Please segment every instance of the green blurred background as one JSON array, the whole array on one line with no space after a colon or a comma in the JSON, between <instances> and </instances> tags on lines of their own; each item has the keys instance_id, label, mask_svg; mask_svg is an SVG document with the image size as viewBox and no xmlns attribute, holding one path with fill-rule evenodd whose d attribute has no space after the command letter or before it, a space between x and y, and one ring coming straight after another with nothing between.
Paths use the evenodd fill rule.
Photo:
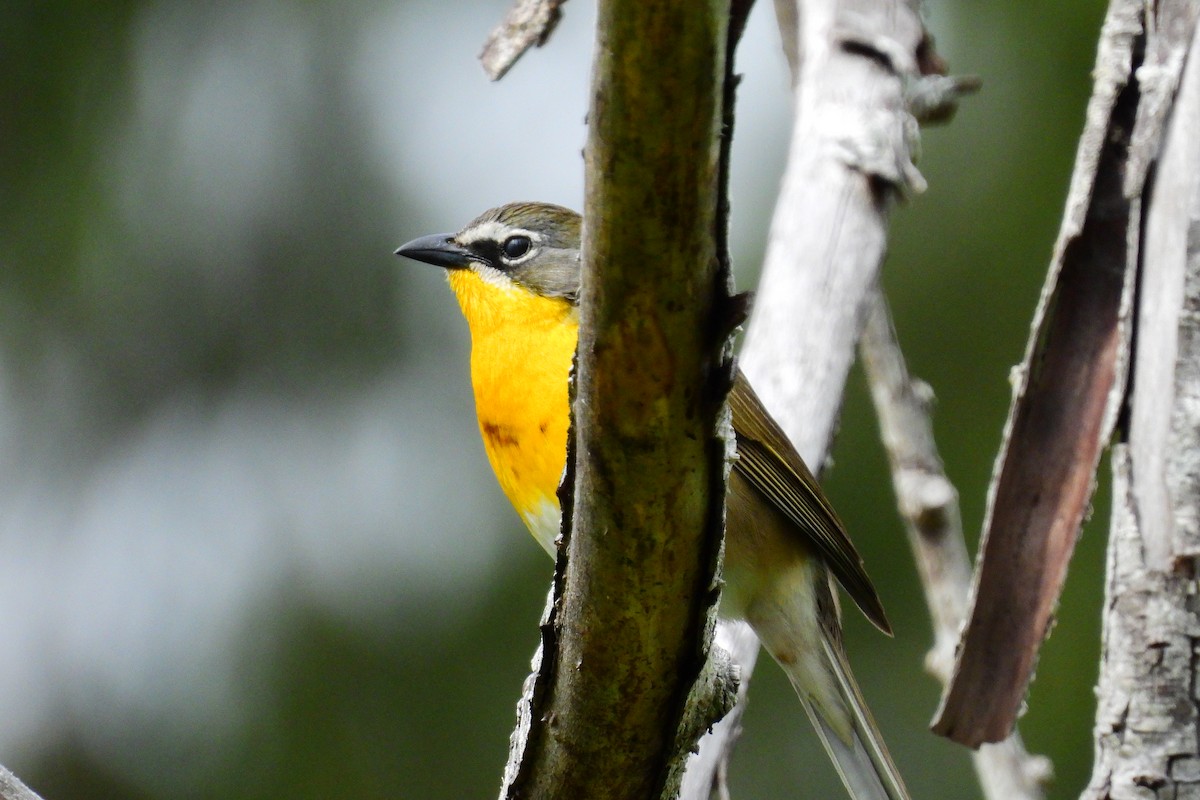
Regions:
<instances>
[{"instance_id":1,"label":"green blurred background","mask_svg":"<svg viewBox=\"0 0 1200 800\"><path fill-rule=\"evenodd\" d=\"M551 567L495 487L478 441L468 388L466 328L438 273L391 257L407 238L455 228L488 206L521 198L580 206L593 4L567 3L562 28L497 86L487 83L474 57L507 2L182 2L16 3L0 15L0 658L0 760L48 798L451 798L494 797ZM929 3L929 25L955 72L980 73L986 85L948 127L926 131L921 166L931 189L896 213L886 281L911 368L938 392L937 429L949 473L958 485L972 549L1009 396L1008 369L1019 360L1065 197L1103 5L1071 2ZM887 641L850 614L850 656L915 797L979 797L966 752L926 732L940 689L921 669L931 635L861 375L853 375L827 487L864 553L898 633ZM1075 797L1088 777L1106 510L1099 507L1078 551L1053 636L1044 652L1022 727L1031 748L1054 759L1053 798ZM789 89L770 4L759 2L739 58L742 82L733 178L733 237L741 287L754 284L788 137ZM736 798L844 796L778 669L761 661L732 780Z\"/></svg>"}]
</instances>

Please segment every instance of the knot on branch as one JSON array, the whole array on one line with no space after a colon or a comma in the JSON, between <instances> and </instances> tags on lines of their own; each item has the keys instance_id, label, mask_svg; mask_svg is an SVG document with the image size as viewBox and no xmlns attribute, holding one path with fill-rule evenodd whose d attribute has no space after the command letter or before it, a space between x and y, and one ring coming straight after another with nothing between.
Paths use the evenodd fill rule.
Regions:
<instances>
[{"instance_id":1,"label":"knot on branch","mask_svg":"<svg viewBox=\"0 0 1200 800\"><path fill-rule=\"evenodd\" d=\"M740 669L728 651L714 641L709 650L709 655L701 672L689 693L684 714L677 734L674 753L698 753L700 738L735 708L740 682ZM664 797L676 796L681 785L688 759L672 761Z\"/></svg>"},{"instance_id":2,"label":"knot on branch","mask_svg":"<svg viewBox=\"0 0 1200 800\"><path fill-rule=\"evenodd\" d=\"M831 144L835 158L849 168L865 175L874 182L884 182L906 197L924 192L928 185L915 165L920 149L919 133L917 120L906 111L899 109L869 109L858 106L829 104L827 116L820 124L827 141Z\"/></svg>"},{"instance_id":3,"label":"knot on branch","mask_svg":"<svg viewBox=\"0 0 1200 800\"><path fill-rule=\"evenodd\" d=\"M922 536L944 535L946 514L951 507L957 508L957 492L949 480L942 474L930 471L924 465L901 468L896 476L899 492L902 512L906 518L913 520Z\"/></svg>"},{"instance_id":4,"label":"knot on branch","mask_svg":"<svg viewBox=\"0 0 1200 800\"><path fill-rule=\"evenodd\" d=\"M818 90L820 111L816 127L822 137L833 145L833 158L868 177L879 191L890 187L905 197L925 191L926 182L915 166L919 151L918 121L906 110L903 86L918 75L920 68L912 45L919 39L918 30L904 30L905 26L881 26L869 15L843 12L828 30L830 73L839 73L833 62L843 63L851 69L842 71L846 85L828 84ZM873 87L870 102L865 102L850 86L862 87L864 78ZM905 45L906 34L912 34L912 41ZM912 23L919 28L919 20Z\"/></svg>"},{"instance_id":5,"label":"knot on branch","mask_svg":"<svg viewBox=\"0 0 1200 800\"><path fill-rule=\"evenodd\" d=\"M957 110L959 99L977 93L982 87L982 79L977 75L948 76L936 75L923 75L906 81L905 86L906 103L910 112L920 124L944 124L950 122Z\"/></svg>"}]
</instances>

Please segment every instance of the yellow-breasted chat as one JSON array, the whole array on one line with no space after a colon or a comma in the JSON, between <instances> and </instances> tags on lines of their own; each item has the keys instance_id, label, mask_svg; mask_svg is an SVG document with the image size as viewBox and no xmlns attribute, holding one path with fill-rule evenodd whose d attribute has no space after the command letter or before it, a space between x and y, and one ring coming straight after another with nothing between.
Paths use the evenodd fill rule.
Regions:
<instances>
[{"instance_id":1,"label":"yellow-breasted chat","mask_svg":"<svg viewBox=\"0 0 1200 800\"><path fill-rule=\"evenodd\" d=\"M746 620L788 676L851 796L858 800L906 800L909 795L853 678L843 649L835 579L874 625L891 634L883 608L843 525L808 468L738 370L729 398L738 453L729 477L721 616ZM556 492L565 464L569 417L568 378L577 342L581 217L569 209L542 203L512 203L485 212L456 233L425 236L403 245L396 254L443 267L471 331L471 375L479 426L487 456L506 496L542 547L553 556L561 518Z\"/></svg>"}]
</instances>

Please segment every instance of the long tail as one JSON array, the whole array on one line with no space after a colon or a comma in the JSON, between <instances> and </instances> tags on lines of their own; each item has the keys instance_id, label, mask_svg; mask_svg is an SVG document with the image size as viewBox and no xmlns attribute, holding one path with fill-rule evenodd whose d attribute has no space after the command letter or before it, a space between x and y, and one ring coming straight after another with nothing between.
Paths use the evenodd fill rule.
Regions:
<instances>
[{"instance_id":1,"label":"long tail","mask_svg":"<svg viewBox=\"0 0 1200 800\"><path fill-rule=\"evenodd\" d=\"M910 800L909 794L864 700L840 646L825 636L820 636L823 652L822 664L838 698L818 698L812 694L811 672L807 673L801 664L783 665L841 778L852 798L856 800ZM812 660L804 659L810 669L814 666Z\"/></svg>"}]
</instances>

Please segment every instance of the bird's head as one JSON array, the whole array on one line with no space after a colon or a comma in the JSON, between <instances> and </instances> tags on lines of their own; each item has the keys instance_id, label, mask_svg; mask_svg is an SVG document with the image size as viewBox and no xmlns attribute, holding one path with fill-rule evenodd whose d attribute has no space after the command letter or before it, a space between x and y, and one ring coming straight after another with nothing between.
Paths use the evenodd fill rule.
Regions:
<instances>
[{"instance_id":1,"label":"bird's head","mask_svg":"<svg viewBox=\"0 0 1200 800\"><path fill-rule=\"evenodd\" d=\"M496 289L521 291L575 305L577 301L580 281L580 248L581 218L576 212L553 204L520 202L508 204L488 210L454 234L439 234L418 238L401 246L395 254L446 268L450 273L451 284L462 301L464 292Z\"/></svg>"}]
</instances>

